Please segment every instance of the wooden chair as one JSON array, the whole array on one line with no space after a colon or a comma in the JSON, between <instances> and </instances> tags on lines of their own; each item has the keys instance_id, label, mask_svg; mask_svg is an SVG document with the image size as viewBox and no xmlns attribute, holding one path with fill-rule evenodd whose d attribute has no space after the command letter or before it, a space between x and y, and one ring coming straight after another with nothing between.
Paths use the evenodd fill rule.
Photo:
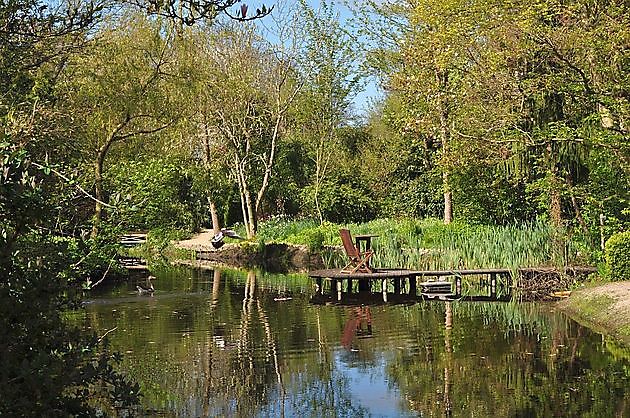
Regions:
<instances>
[{"instance_id":1,"label":"wooden chair","mask_svg":"<svg viewBox=\"0 0 630 418\"><path fill-rule=\"evenodd\" d=\"M339 232L345 251L349 258L349 263L340 272L349 274L358 272L365 273L373 273L368 263L373 255L373 251L369 250L362 252L354 245L350 231L347 229L340 229Z\"/></svg>"}]
</instances>

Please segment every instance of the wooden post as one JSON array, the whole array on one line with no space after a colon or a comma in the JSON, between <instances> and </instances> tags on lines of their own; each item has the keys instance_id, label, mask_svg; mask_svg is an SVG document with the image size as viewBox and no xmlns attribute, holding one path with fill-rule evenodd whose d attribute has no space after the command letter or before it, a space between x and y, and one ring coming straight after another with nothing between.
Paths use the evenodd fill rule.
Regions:
<instances>
[{"instance_id":1,"label":"wooden post","mask_svg":"<svg viewBox=\"0 0 630 418\"><path fill-rule=\"evenodd\" d=\"M417 282L416 277L415 275L411 275L410 277L409 275L409 294L414 296L417 295Z\"/></svg>"},{"instance_id":2,"label":"wooden post","mask_svg":"<svg viewBox=\"0 0 630 418\"><path fill-rule=\"evenodd\" d=\"M455 279L455 286L456 296L461 296L462 278L458 276Z\"/></svg>"},{"instance_id":3,"label":"wooden post","mask_svg":"<svg viewBox=\"0 0 630 418\"><path fill-rule=\"evenodd\" d=\"M323 290L322 285L322 279L321 277L316 279L316 293L321 294L322 294Z\"/></svg>"},{"instance_id":4,"label":"wooden post","mask_svg":"<svg viewBox=\"0 0 630 418\"><path fill-rule=\"evenodd\" d=\"M340 280L336 280L335 283L336 281L337 299L339 301L341 301L342 289L342 281Z\"/></svg>"},{"instance_id":5,"label":"wooden post","mask_svg":"<svg viewBox=\"0 0 630 418\"><path fill-rule=\"evenodd\" d=\"M492 297L496 297L496 288L497 282L496 277L496 273L491 273L490 278L491 283L490 284L490 296Z\"/></svg>"},{"instance_id":6,"label":"wooden post","mask_svg":"<svg viewBox=\"0 0 630 418\"><path fill-rule=\"evenodd\" d=\"M384 302L387 302L387 281L386 279L382 279L381 284L383 299Z\"/></svg>"}]
</instances>

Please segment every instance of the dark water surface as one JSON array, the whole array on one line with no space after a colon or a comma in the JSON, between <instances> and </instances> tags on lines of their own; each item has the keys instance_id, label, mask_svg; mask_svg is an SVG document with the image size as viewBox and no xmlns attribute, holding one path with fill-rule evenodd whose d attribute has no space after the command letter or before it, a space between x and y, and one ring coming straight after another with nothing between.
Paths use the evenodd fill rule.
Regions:
<instances>
[{"instance_id":1,"label":"dark water surface","mask_svg":"<svg viewBox=\"0 0 630 418\"><path fill-rule=\"evenodd\" d=\"M305 275L274 275L263 273L180 269L156 274L154 296L137 295L134 282L103 290L87 303L86 324L100 335L117 326L109 335L113 347L126 355L121 367L141 384L144 415L195 417L216 416L349 416L465 416L488 417L541 416L630 417L630 350L581 326L544 304L453 302L424 302L411 305L320 306L309 303L315 289Z\"/></svg>"}]
</instances>

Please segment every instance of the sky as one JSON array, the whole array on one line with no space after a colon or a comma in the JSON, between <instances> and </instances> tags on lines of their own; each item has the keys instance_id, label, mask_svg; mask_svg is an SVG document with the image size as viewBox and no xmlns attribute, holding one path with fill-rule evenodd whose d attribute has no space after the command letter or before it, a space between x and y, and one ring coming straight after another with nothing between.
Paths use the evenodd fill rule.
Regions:
<instances>
[{"instance_id":1,"label":"sky","mask_svg":"<svg viewBox=\"0 0 630 418\"><path fill-rule=\"evenodd\" d=\"M373 78L365 80L366 84L364 86L363 90L356 95L353 101L353 106L356 113L359 117L367 116L368 111L372 108L372 103L382 97L382 92L379 91L377 80ZM352 15L349 9L344 5L342 1L336 0L336 6L339 13L340 19L345 20L351 19ZM319 6L320 0L309 0L309 4L316 9Z\"/></svg>"},{"instance_id":2,"label":"sky","mask_svg":"<svg viewBox=\"0 0 630 418\"><path fill-rule=\"evenodd\" d=\"M359 92L352 101L352 105L354 113L361 118L366 116L371 108L373 103L383 96L379 89L377 81L373 78L364 80L363 90ZM352 18L352 12L344 5L342 0L334 0L335 8L339 12L339 16L342 22ZM248 0L250 7L256 6L258 7L263 4L268 7L273 6L282 1L292 3L294 0ZM308 4L316 10L320 7L320 0L307 0ZM274 7L274 12L278 12L281 6ZM326 3L329 3L333 0L330 0Z\"/></svg>"},{"instance_id":3,"label":"sky","mask_svg":"<svg viewBox=\"0 0 630 418\"><path fill-rule=\"evenodd\" d=\"M353 107L358 116L366 116L371 107L373 102L383 96L379 89L376 79L371 78L365 81L366 83L363 90L356 95L353 101ZM342 20L347 20L352 18L352 15L349 9L344 5L342 1L336 0L335 2L339 15ZM321 1L319 0L309 0L309 4L316 9Z\"/></svg>"}]
</instances>

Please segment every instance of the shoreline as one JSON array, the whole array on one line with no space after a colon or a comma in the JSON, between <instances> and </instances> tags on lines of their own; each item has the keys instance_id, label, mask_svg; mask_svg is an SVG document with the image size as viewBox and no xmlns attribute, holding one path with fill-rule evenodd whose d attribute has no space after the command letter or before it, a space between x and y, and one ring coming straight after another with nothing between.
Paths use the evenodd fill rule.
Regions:
<instances>
[{"instance_id":1,"label":"shoreline","mask_svg":"<svg viewBox=\"0 0 630 418\"><path fill-rule=\"evenodd\" d=\"M630 347L630 281L607 283L585 288L572 292L570 297L557 303L557 307L577 322L600 333L611 336Z\"/></svg>"},{"instance_id":2,"label":"shoreline","mask_svg":"<svg viewBox=\"0 0 630 418\"><path fill-rule=\"evenodd\" d=\"M275 267L270 270L283 271L291 270L305 272L310 268L323 266L320 255L310 252L307 247L282 244L269 244L261 251L254 242L244 246L234 243L229 243L216 250L210 245L211 231L206 230L191 239L172 243L176 248L196 251L204 256L194 260L178 260L178 264L204 266L210 265L234 268L242 268L251 266L269 264L265 267ZM630 281L603 283L573 291L570 297L556 303L557 308L563 311L575 321L596 331L613 337L630 347ZM266 259L272 263L259 264Z\"/></svg>"}]
</instances>

